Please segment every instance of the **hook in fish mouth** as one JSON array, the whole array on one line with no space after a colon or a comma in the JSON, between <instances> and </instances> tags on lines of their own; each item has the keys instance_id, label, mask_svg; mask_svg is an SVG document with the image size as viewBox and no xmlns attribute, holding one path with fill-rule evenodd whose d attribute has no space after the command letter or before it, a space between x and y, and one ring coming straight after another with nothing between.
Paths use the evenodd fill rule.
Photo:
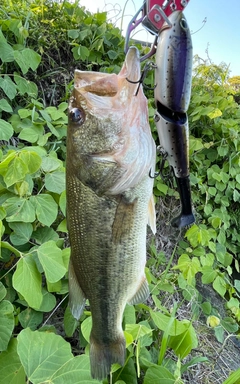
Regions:
<instances>
[{"instance_id":1,"label":"hook in fish mouth","mask_svg":"<svg viewBox=\"0 0 240 384\"><path fill-rule=\"evenodd\" d=\"M129 79L126 76L126 80L130 83L135 84L139 84L137 88L136 92L134 96L138 96L137 95L139 91L141 83L145 89L153 90L157 87L156 86L155 84L154 87L150 87L145 84L144 85L144 80L146 77L149 71L153 69L157 68L156 64L152 62L147 62L141 74L141 76L139 80L137 81L133 81Z\"/></svg>"}]
</instances>

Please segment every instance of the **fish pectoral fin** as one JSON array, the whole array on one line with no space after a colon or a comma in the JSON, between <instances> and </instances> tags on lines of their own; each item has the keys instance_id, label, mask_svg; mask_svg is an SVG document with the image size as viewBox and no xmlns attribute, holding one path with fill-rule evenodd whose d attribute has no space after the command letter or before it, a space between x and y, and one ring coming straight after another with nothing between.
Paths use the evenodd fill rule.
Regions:
<instances>
[{"instance_id":1,"label":"fish pectoral fin","mask_svg":"<svg viewBox=\"0 0 240 384\"><path fill-rule=\"evenodd\" d=\"M69 267L69 304L71 312L74 318L77 320L80 318L84 308L86 299L84 294L78 282L71 259L70 258Z\"/></svg>"},{"instance_id":2,"label":"fish pectoral fin","mask_svg":"<svg viewBox=\"0 0 240 384\"><path fill-rule=\"evenodd\" d=\"M154 235L156 232L156 218L155 205L154 198L153 193L149 201L148 208L148 224L150 227Z\"/></svg>"},{"instance_id":3,"label":"fish pectoral fin","mask_svg":"<svg viewBox=\"0 0 240 384\"><path fill-rule=\"evenodd\" d=\"M120 243L122 239L128 235L132 229L134 224L136 206L137 202L137 197L133 202L129 202L124 199L122 196L117 208L112 228L112 237L113 241L115 244Z\"/></svg>"},{"instance_id":4,"label":"fish pectoral fin","mask_svg":"<svg viewBox=\"0 0 240 384\"><path fill-rule=\"evenodd\" d=\"M145 276L144 277L139 288L133 297L129 300L128 299L128 304L132 305L139 304L145 301L146 301L149 296L150 292L149 293L149 288L148 283Z\"/></svg>"}]
</instances>

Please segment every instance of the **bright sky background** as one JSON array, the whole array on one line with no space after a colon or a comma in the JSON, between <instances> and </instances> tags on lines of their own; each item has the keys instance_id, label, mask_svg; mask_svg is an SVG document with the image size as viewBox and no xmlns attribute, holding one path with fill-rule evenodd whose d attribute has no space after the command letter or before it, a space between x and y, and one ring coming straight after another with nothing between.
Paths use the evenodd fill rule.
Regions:
<instances>
[{"instance_id":1,"label":"bright sky background","mask_svg":"<svg viewBox=\"0 0 240 384\"><path fill-rule=\"evenodd\" d=\"M202 59L207 59L206 49L208 48L208 54L211 60L215 64L219 64L223 62L230 64L231 76L240 76L240 0L190 0L190 1L184 13L192 33L193 49L194 54L198 54ZM108 11L108 17L113 22L117 21L116 25L120 28L122 11L126 3L126 5L123 21L123 26L122 31L125 36L127 26L132 17L141 6L144 0L79 0L79 4L85 6L90 12L103 11ZM146 40L152 42L155 37L143 31L135 35L135 39ZM208 19L203 27L203 20L206 18Z\"/></svg>"}]
</instances>

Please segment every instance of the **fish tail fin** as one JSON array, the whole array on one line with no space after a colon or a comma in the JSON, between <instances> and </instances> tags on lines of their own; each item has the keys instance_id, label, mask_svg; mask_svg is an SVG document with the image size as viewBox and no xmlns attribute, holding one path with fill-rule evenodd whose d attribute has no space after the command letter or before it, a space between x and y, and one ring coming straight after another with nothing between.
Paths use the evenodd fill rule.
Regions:
<instances>
[{"instance_id":1,"label":"fish tail fin","mask_svg":"<svg viewBox=\"0 0 240 384\"><path fill-rule=\"evenodd\" d=\"M107 344L98 343L91 334L90 341L90 355L91 373L93 379L102 380L108 376L111 370L111 364L117 363L123 366L125 359L125 352L126 344L125 339L122 333L117 339Z\"/></svg>"}]
</instances>

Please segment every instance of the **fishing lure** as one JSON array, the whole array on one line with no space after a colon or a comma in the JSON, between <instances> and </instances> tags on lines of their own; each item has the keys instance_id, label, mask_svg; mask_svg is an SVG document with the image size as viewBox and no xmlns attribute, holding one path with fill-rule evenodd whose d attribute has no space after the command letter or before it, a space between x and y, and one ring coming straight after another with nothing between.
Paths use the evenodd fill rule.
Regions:
<instances>
[{"instance_id":1,"label":"fishing lure","mask_svg":"<svg viewBox=\"0 0 240 384\"><path fill-rule=\"evenodd\" d=\"M162 152L173 170L181 201L181 213L172 220L172 226L180 228L191 225L195 220L192 210L190 185L189 176L189 133L187 112L190 100L191 92L192 64L192 44L190 32L183 10L190 0L147 0L129 23L125 45L125 51L127 52L129 44L130 34L140 23L150 32L156 36L150 50L142 59L143 60L150 57L155 54L155 82L154 93L156 109L155 120ZM139 13L143 13L140 18Z\"/></svg>"}]
</instances>

